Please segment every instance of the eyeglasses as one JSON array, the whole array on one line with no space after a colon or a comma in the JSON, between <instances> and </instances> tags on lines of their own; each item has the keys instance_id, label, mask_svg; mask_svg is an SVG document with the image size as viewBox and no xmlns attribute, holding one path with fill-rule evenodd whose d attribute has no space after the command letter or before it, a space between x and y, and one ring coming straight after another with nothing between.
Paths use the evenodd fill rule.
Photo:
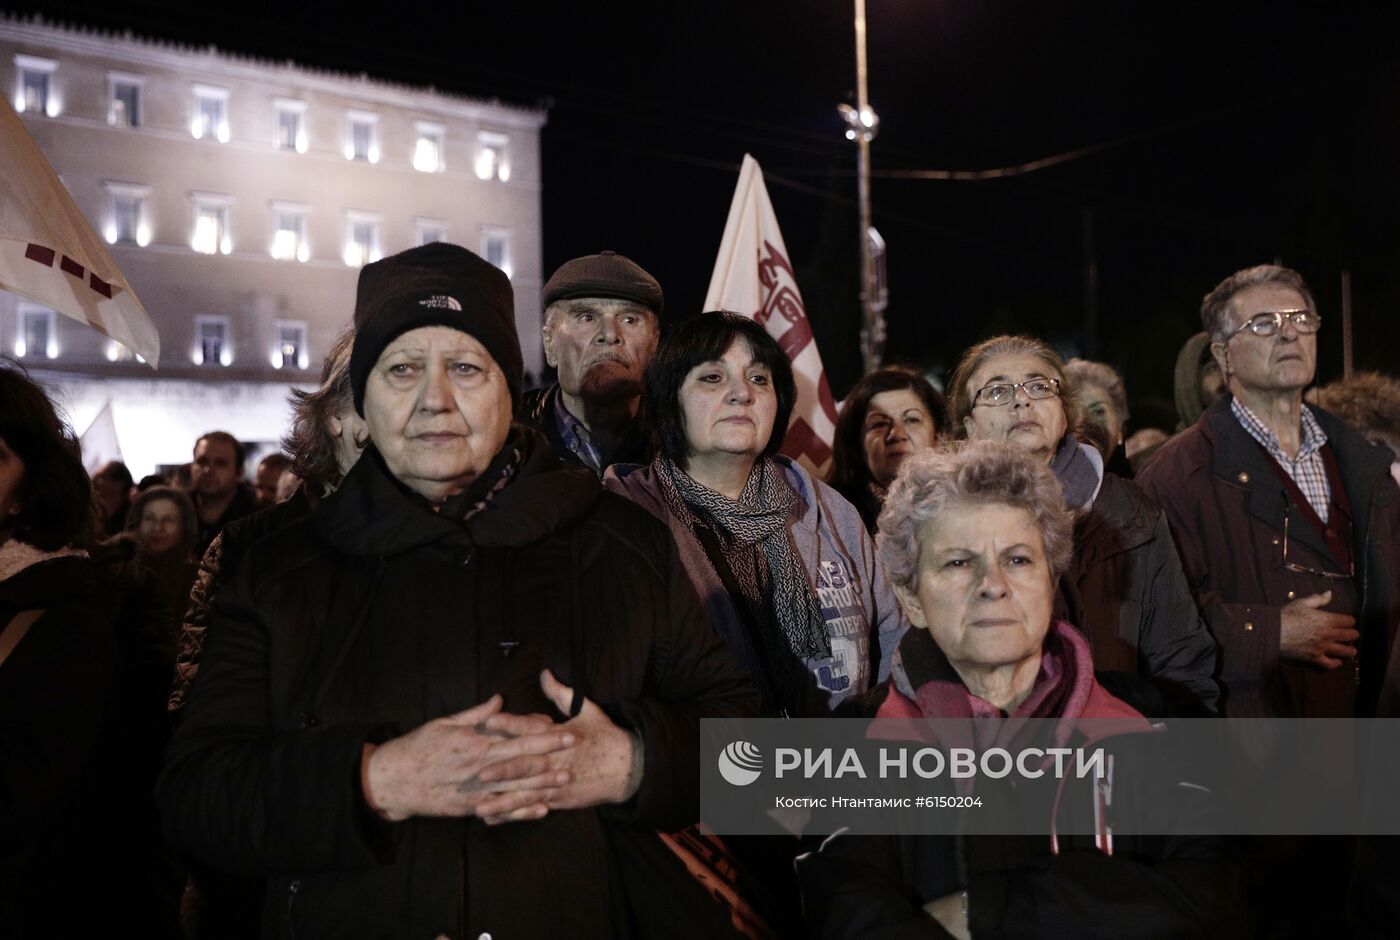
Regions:
<instances>
[{"instance_id":1,"label":"eyeglasses","mask_svg":"<svg viewBox=\"0 0 1400 940\"><path fill-rule=\"evenodd\" d=\"M1298 573L1309 574L1332 580L1347 580L1355 577L1354 558L1349 567L1349 571L1345 573L1330 572L1299 565L1288 560L1289 533L1289 523L1292 507L1285 492L1285 510L1283 522L1283 569Z\"/></svg>"},{"instance_id":2,"label":"eyeglasses","mask_svg":"<svg viewBox=\"0 0 1400 940\"><path fill-rule=\"evenodd\" d=\"M1276 334L1281 328L1285 320L1291 321L1299 334L1314 334L1320 329L1321 319L1316 313L1306 309L1287 310L1264 312L1253 316L1227 337L1226 342L1247 329L1257 336L1266 337Z\"/></svg>"},{"instance_id":3,"label":"eyeglasses","mask_svg":"<svg viewBox=\"0 0 1400 940\"><path fill-rule=\"evenodd\" d=\"M1022 389L1029 400L1041 400L1059 396L1060 380L1053 378L1038 378L1019 383L995 383L984 386L975 393L973 405L979 404L994 407L1005 405L1013 401L1017 389Z\"/></svg>"}]
</instances>

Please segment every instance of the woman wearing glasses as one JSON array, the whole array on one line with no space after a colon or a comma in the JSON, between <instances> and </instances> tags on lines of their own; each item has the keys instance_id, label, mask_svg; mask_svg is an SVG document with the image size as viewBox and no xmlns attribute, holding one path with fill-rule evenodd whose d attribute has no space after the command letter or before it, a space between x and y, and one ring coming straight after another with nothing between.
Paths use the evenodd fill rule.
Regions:
<instances>
[{"instance_id":1,"label":"woman wearing glasses","mask_svg":"<svg viewBox=\"0 0 1400 940\"><path fill-rule=\"evenodd\" d=\"M1089 640L1096 668L1144 676L1161 688L1168 709L1188 715L1215 711L1219 693L1215 679L1216 645L1201 623L1162 511L1132 483L1105 471L1099 453L1070 434L1073 398L1060 357L1045 342L1031 337L1002 335L981 342L964 353L949 384L951 423L955 432L968 439L1002 441L1018 447L1048 464L1061 483L1068 507L1075 512L1073 559L1060 585L1056 614L1079 626Z\"/></svg>"}]
</instances>

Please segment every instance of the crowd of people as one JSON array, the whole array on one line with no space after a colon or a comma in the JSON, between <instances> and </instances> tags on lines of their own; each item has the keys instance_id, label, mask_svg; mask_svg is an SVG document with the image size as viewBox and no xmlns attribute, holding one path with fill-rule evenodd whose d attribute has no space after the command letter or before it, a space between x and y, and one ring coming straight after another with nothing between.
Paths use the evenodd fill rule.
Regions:
<instances>
[{"instance_id":1,"label":"crowd of people","mask_svg":"<svg viewBox=\"0 0 1400 940\"><path fill-rule=\"evenodd\" d=\"M350 323L326 356L318 388L293 392L290 434L249 473L245 443L217 429L196 440L186 472L136 480L120 462L85 473L74 435L44 390L14 364L0 364L0 918L5 936L801 937L1389 937L1400 920L1400 847L1383 838L1231 839L1200 823L1219 810L1210 791L1142 753L1146 734L1198 717L1396 717L1400 699L1400 381L1371 372L1314 390L1320 313L1301 276L1272 264L1236 272L1210 291L1177 367L1178 428L1133 427L1123 377L1106 363L1063 359L1040 337L994 335L963 353L941 391L918 369L893 364L863 377L842 403L827 480L779 452L798 392L784 349L753 319L715 310L662 327L663 289L640 265L610 251L569 261L544 286L543 346L558 382L527 391L510 280L470 250L436 242L364 266ZM1150 837L1053 837L1061 793L1045 793L1047 836L904 836L715 835L699 816L701 719L826 717L974 719L1010 744L1027 718L1116 720L1107 748L1122 756L1113 811Z\"/></svg>"}]
</instances>

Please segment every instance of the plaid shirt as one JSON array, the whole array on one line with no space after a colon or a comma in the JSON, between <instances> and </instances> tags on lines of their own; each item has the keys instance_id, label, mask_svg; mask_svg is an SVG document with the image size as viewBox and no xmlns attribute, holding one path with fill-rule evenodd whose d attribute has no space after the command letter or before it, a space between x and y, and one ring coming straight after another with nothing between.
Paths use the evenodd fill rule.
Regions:
<instances>
[{"instance_id":1,"label":"plaid shirt","mask_svg":"<svg viewBox=\"0 0 1400 940\"><path fill-rule=\"evenodd\" d=\"M603 455L592 439L587 428L565 408L562 394L556 394L554 400L555 421L565 446L597 475L601 476L603 472Z\"/></svg>"},{"instance_id":2,"label":"plaid shirt","mask_svg":"<svg viewBox=\"0 0 1400 940\"><path fill-rule=\"evenodd\" d=\"M1253 413L1236 398L1231 399L1231 412L1248 433L1263 447L1294 481L1324 524L1328 521L1331 492L1321 449L1327 442L1326 434L1306 405L1301 406L1302 439L1296 458L1290 458L1281 448L1277 436L1264 425Z\"/></svg>"}]
</instances>

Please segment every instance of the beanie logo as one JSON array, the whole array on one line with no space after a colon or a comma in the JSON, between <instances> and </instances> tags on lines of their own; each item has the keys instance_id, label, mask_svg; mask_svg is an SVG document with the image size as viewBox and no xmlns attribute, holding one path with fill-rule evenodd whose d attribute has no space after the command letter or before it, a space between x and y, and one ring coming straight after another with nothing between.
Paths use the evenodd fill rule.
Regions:
<instances>
[{"instance_id":1,"label":"beanie logo","mask_svg":"<svg viewBox=\"0 0 1400 940\"><path fill-rule=\"evenodd\" d=\"M448 295L434 295L418 301L420 305L431 309L445 309L460 312L463 308L458 300Z\"/></svg>"}]
</instances>

